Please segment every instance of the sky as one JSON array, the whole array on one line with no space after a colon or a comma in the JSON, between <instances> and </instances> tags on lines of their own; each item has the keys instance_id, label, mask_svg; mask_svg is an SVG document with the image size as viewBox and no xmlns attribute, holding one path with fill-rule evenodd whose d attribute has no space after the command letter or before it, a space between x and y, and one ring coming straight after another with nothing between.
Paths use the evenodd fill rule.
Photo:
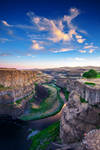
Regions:
<instances>
[{"instance_id":1,"label":"sky","mask_svg":"<svg viewBox=\"0 0 100 150\"><path fill-rule=\"evenodd\" d=\"M1 0L0 3L0 67L8 67L21 69L44 68L64 67L71 66L69 67L80 66L100 66L100 0Z\"/></svg>"}]
</instances>

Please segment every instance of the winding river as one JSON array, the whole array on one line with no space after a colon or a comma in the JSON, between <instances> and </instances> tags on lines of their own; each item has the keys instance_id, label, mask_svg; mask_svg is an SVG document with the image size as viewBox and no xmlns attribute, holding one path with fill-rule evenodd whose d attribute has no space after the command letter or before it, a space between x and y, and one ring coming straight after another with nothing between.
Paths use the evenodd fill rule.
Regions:
<instances>
[{"instance_id":1,"label":"winding river","mask_svg":"<svg viewBox=\"0 0 100 150\"><path fill-rule=\"evenodd\" d=\"M53 123L60 119L61 115L61 111L62 112L61 110L59 113L55 115L48 118L43 119L34 121L23 122L19 120L11 121L11 118L7 117L6 119L4 118L0 119L0 150L28 150L30 146L31 142L32 141L28 140L29 131L32 129L35 130L41 130L47 127ZM61 97L64 101L65 104L65 100L66 101L64 96L62 92L60 94Z\"/></svg>"}]
</instances>

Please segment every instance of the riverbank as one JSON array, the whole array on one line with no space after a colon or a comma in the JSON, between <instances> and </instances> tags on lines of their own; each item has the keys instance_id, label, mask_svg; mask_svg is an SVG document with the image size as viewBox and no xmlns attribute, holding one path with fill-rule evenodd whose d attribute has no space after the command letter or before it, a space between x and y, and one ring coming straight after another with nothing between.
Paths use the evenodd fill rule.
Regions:
<instances>
[{"instance_id":1,"label":"riverbank","mask_svg":"<svg viewBox=\"0 0 100 150\"><path fill-rule=\"evenodd\" d=\"M44 86L49 89L50 93L49 97L44 100L39 107L35 108L30 107L32 108L28 110L30 111L26 114L22 115L19 119L26 121L32 120L36 120L46 118L54 115L58 113L62 109L64 102L61 97L60 94L60 88L49 85L47 85L45 84ZM31 106L34 105L34 100L32 101L31 99Z\"/></svg>"}]
</instances>

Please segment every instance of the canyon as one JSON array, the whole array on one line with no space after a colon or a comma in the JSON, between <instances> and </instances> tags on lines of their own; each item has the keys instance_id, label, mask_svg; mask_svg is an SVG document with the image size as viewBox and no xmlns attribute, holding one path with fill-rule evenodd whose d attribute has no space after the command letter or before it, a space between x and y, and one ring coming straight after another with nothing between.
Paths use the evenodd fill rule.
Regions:
<instances>
[{"instance_id":1,"label":"canyon","mask_svg":"<svg viewBox=\"0 0 100 150\"><path fill-rule=\"evenodd\" d=\"M57 69L39 70L25 70L9 69L5 69L0 69L0 117L6 116L6 118L11 117L13 121L17 119L21 120L20 116L30 119L26 121L31 123L31 127L35 126L40 128L44 128L43 126L48 127L48 122L52 124L54 122L60 119L60 129L59 133L61 141L61 144L56 146L52 143L53 150L58 148L61 150L66 150L70 149L79 150L99 150L96 143L90 145L91 141L95 143L99 142L99 136L98 134L100 126L100 79L86 79L82 78L83 71L87 71L88 68L61 68ZM53 104L51 109L46 110L46 113L50 112L51 116L49 114L47 120L44 116L45 112L39 105L46 106L43 109L49 107L46 102L42 104L42 99L47 99L47 102ZM52 116L52 112L59 107L58 99L63 99L63 106L61 102L61 107L56 115ZM32 121L33 117L34 117L37 110L39 110L39 116L42 115L42 121L41 118L37 121ZM27 114L27 107L32 106L30 114ZM95 86L86 84L84 84L89 82L92 83L95 83ZM69 94L67 100L64 92L65 91ZM95 136L95 140L90 138ZM99 71L100 71L100 68L95 68ZM59 96L59 90L61 91ZM33 113L31 112L33 108ZM49 147L46 148L49 150ZM27 116L31 114L31 116Z\"/></svg>"}]
</instances>

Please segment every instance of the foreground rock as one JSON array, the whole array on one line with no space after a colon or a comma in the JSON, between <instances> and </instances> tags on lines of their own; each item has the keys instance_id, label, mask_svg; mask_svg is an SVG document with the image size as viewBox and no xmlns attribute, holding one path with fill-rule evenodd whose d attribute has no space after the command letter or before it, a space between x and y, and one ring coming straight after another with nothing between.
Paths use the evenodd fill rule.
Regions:
<instances>
[{"instance_id":1,"label":"foreground rock","mask_svg":"<svg viewBox=\"0 0 100 150\"><path fill-rule=\"evenodd\" d=\"M87 150L100 150L100 130L93 130L91 131L87 134L82 142L82 147Z\"/></svg>"},{"instance_id":2,"label":"foreground rock","mask_svg":"<svg viewBox=\"0 0 100 150\"><path fill-rule=\"evenodd\" d=\"M90 105L86 103L81 103L80 100L80 95L75 91L73 91L70 93L69 100L64 108L62 112L61 122L60 131L60 136L63 143L67 144L76 142L81 141L84 136L85 133L87 133L93 129L96 129L100 124L100 108L93 106Z\"/></svg>"}]
</instances>

